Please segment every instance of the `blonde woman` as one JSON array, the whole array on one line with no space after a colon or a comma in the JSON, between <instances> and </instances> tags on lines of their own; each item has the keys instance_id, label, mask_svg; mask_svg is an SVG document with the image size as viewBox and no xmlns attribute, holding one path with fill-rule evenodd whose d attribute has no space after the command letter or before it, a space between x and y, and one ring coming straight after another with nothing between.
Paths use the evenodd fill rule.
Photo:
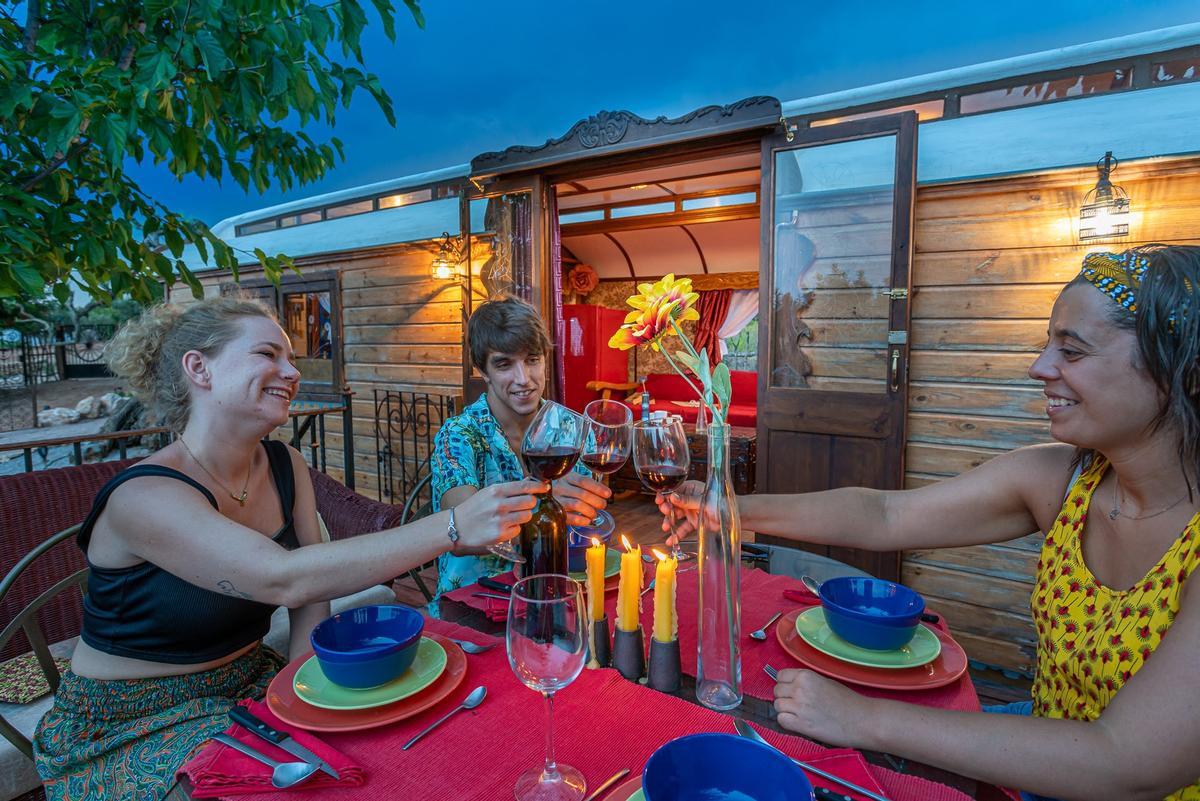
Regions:
<instances>
[{"instance_id":1,"label":"blonde woman","mask_svg":"<svg viewBox=\"0 0 1200 801\"><path fill-rule=\"evenodd\" d=\"M291 657L304 653L311 628L330 613L327 601L388 580L449 550L479 548L516 535L544 487L532 481L500 484L481 491L453 510L402 527L335 542L322 542L311 482L302 456L287 445L263 439L285 421L300 380L288 338L263 304L240 298L212 298L187 307L158 306L125 326L107 348L110 365L178 436L173 443L112 479L99 493L77 539L90 567L81 638L52 708L43 719L34 737L35 760L51 801L90 798L160 798L169 790L176 770L202 742L228 725L226 712L238 699L261 694L285 659L262 645L272 611L283 605L291 612Z\"/></svg>"}]
</instances>

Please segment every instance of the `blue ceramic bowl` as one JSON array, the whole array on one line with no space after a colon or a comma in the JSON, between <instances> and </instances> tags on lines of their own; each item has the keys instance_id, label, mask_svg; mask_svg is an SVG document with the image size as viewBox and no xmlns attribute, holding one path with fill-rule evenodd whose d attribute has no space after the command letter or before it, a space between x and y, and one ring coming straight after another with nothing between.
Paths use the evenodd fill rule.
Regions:
<instances>
[{"instance_id":1,"label":"blue ceramic bowl","mask_svg":"<svg viewBox=\"0 0 1200 801\"><path fill-rule=\"evenodd\" d=\"M811 785L799 767L788 757L766 745L736 735L717 733L706 733L682 737L668 742L655 751L645 765L642 780L646 801L695 801L699 799L718 799L725 801L811 801L813 797Z\"/></svg>"},{"instance_id":2,"label":"blue ceramic bowl","mask_svg":"<svg viewBox=\"0 0 1200 801\"><path fill-rule=\"evenodd\" d=\"M860 577L838 577L824 582L820 588L820 597L826 621L835 634L853 645L872 650L895 650L907 644L915 634L925 607L924 599L916 592L902 585L879 579Z\"/></svg>"},{"instance_id":3,"label":"blue ceramic bowl","mask_svg":"<svg viewBox=\"0 0 1200 801\"><path fill-rule=\"evenodd\" d=\"M400 605L373 605L347 610L331 617L314 627L310 640L323 673L333 683L350 689L366 689L388 683L408 670L416 656L424 625L424 617L412 608Z\"/></svg>"},{"instance_id":4,"label":"blue ceramic bowl","mask_svg":"<svg viewBox=\"0 0 1200 801\"><path fill-rule=\"evenodd\" d=\"M568 559L570 572L582 572L586 570L586 549L590 546L592 537L607 543L611 537L616 524L613 518L606 510L601 510L589 526L569 526L568 531Z\"/></svg>"}]
</instances>

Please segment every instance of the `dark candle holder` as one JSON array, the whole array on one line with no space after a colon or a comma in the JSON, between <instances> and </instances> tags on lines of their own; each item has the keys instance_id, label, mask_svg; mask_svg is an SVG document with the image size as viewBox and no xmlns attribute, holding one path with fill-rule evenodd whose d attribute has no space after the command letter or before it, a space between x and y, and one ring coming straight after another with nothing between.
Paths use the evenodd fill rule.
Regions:
<instances>
[{"instance_id":1,"label":"dark candle holder","mask_svg":"<svg viewBox=\"0 0 1200 801\"><path fill-rule=\"evenodd\" d=\"M641 626L634 631L623 631L618 627L614 633L613 644L613 664L626 679L636 682L644 676L646 667L643 634Z\"/></svg>"},{"instance_id":2,"label":"dark candle holder","mask_svg":"<svg viewBox=\"0 0 1200 801\"><path fill-rule=\"evenodd\" d=\"M592 649L587 667L591 669L603 667L608 667L611 663L612 654L608 619L606 615L602 620L593 621L591 625L591 637L588 645Z\"/></svg>"},{"instance_id":3,"label":"dark candle holder","mask_svg":"<svg viewBox=\"0 0 1200 801\"><path fill-rule=\"evenodd\" d=\"M650 641L650 653L648 675L648 685L657 690L667 693L673 693L679 690L681 686L681 666L679 642L677 638L669 642L664 643L651 636Z\"/></svg>"}]
</instances>

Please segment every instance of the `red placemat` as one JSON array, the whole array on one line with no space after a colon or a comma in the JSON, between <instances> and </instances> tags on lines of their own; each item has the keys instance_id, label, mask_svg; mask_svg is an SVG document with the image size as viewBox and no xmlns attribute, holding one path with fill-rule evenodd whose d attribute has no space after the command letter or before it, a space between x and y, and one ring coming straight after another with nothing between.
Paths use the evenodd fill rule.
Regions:
<instances>
[{"instance_id":1,"label":"red placemat","mask_svg":"<svg viewBox=\"0 0 1200 801\"><path fill-rule=\"evenodd\" d=\"M509 797L519 774L544 759L544 711L541 697L518 682L509 667L502 641L452 624L430 620L427 628L445 635L498 644L496 648L472 658L462 696L479 683L488 686L488 698L477 710L461 712L405 753L399 746L462 700L457 696L415 718L369 731L322 735L322 739L363 768L367 778L364 786L351 789L332 787L312 792L302 788L239 797L264 801L332 801L389 798L451 798L457 801L490 801ZM555 698L556 757L580 770L593 787L623 767L639 773L650 755L662 744L679 736L706 731L733 732L731 717L625 680L613 669L587 670ZM968 795L931 781L869 766L870 774L888 791L893 801L966 801ZM800 737L764 732L768 740L795 758L806 759L845 753L845 749L828 750Z\"/></svg>"},{"instance_id":2,"label":"red placemat","mask_svg":"<svg viewBox=\"0 0 1200 801\"><path fill-rule=\"evenodd\" d=\"M772 701L774 683L762 669L767 663L778 669L802 667L799 662L786 652L771 631L766 642L756 642L748 634L765 623L774 614L817 603L798 580L788 576L768 574L760 570L743 568L741 572L741 649L743 688L745 695ZM968 675L964 674L959 680L944 687L929 690L903 691L875 689L847 683L850 687L864 696L895 699L931 707L964 711L981 711L978 697ZM694 676L696 661L698 614L698 571L692 568L677 575L677 610L679 617L678 633L684 674ZM495 619L503 620L507 602L474 597L473 593L482 591L476 584L446 594L449 599L482 611L499 610ZM648 637L653 625L653 589L643 597L642 626ZM617 592L611 591L606 594L606 610L612 628L614 624ZM943 631L949 631L944 617L935 625ZM653 566L647 568L645 584L653 574Z\"/></svg>"}]
</instances>

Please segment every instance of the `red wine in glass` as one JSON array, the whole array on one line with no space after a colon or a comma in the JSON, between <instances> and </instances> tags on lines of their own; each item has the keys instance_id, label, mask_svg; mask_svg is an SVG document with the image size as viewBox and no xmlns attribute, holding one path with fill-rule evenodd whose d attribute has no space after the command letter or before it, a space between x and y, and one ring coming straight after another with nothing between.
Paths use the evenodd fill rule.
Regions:
<instances>
[{"instance_id":1,"label":"red wine in glass","mask_svg":"<svg viewBox=\"0 0 1200 801\"><path fill-rule=\"evenodd\" d=\"M586 453L581 456L581 461L595 473L602 475L609 475L619 471L627 460L627 455L622 455L606 453Z\"/></svg>"},{"instance_id":2,"label":"red wine in glass","mask_svg":"<svg viewBox=\"0 0 1200 801\"><path fill-rule=\"evenodd\" d=\"M523 450L522 455L531 476L539 480L549 482L557 479L567 474L579 458L580 449L567 446L552 446L544 449L534 450Z\"/></svg>"},{"instance_id":3,"label":"red wine in glass","mask_svg":"<svg viewBox=\"0 0 1200 801\"><path fill-rule=\"evenodd\" d=\"M670 492L679 487L687 479L687 469L676 465L668 464L664 465L649 465L641 467L637 470L640 479L647 488L659 492Z\"/></svg>"}]
</instances>

